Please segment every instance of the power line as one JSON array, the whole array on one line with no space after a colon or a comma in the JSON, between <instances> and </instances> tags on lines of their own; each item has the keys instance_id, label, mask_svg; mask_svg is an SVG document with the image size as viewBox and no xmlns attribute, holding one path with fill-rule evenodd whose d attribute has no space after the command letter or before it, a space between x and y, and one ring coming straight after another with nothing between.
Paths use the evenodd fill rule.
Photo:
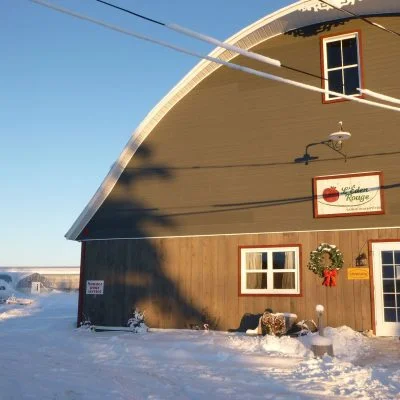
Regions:
<instances>
[{"instance_id":1,"label":"power line","mask_svg":"<svg viewBox=\"0 0 400 400\"><path fill-rule=\"evenodd\" d=\"M197 39L235 52L256 60L279 67L307 75L323 80L327 80L328 79L315 74L293 67L282 64L279 60L274 59L260 55L260 54L248 51L236 46L228 44L212 37L189 29L176 24L171 24L156 20L153 19L106 1L102 0L94 0L100 3L127 13L137 17L157 24L169 29Z\"/></svg>"},{"instance_id":2,"label":"power line","mask_svg":"<svg viewBox=\"0 0 400 400\"><path fill-rule=\"evenodd\" d=\"M273 59L241 48L236 46L224 43L214 38L191 30L176 24L170 24L155 20L127 9L117 6L111 3L107 2L103 0L94 0L108 6L114 8L150 22L152 22L165 27L172 30L208 43L219 46L226 49L243 55L256 60L272 65L279 67L281 66L280 60Z\"/></svg>"},{"instance_id":3,"label":"power line","mask_svg":"<svg viewBox=\"0 0 400 400\"><path fill-rule=\"evenodd\" d=\"M266 79L275 81L297 87L307 90L324 94L328 94L340 98L389 110L400 112L400 108L389 105L376 102L331 91L300 82L288 79L232 63L210 56L203 55L186 49L133 32L124 29L63 8L41 0L30 0L30 1L40 5L82 20L85 20L104 27L133 37L163 46L194 57L206 60L237 70Z\"/></svg>"},{"instance_id":4,"label":"power line","mask_svg":"<svg viewBox=\"0 0 400 400\"><path fill-rule=\"evenodd\" d=\"M229 45L214 38L191 30L176 24L170 24L147 17L141 14L137 13L104 0L94 0L100 3L127 13L150 22L163 26L167 28L183 34L218 46L235 52L256 60L292 71L327 81L328 79L319 75L300 69L283 64L280 61L266 57L256 53L244 50L236 46ZM319 0L320 2L349 15L356 17L369 24L392 34L400 36L400 34L354 13L345 9L339 8L323 0Z\"/></svg>"},{"instance_id":5,"label":"power line","mask_svg":"<svg viewBox=\"0 0 400 400\"><path fill-rule=\"evenodd\" d=\"M400 37L400 33L397 32L383 26L383 25L373 22L368 19L350 11L346 9L338 7L324 0L317 0L324 4L335 9L352 16L358 18L368 24L390 33Z\"/></svg>"},{"instance_id":6,"label":"power line","mask_svg":"<svg viewBox=\"0 0 400 400\"><path fill-rule=\"evenodd\" d=\"M160 21L155 20L142 15L129 10L107 2L102 0L94 0L97 1L111 7L122 11L128 13L137 17L145 20L151 22L164 26L166 26L166 24Z\"/></svg>"},{"instance_id":7,"label":"power line","mask_svg":"<svg viewBox=\"0 0 400 400\"><path fill-rule=\"evenodd\" d=\"M377 98L384 101L391 102L396 104L400 104L400 99L395 98L390 96L375 92L371 90L367 89L358 88L358 92L359 91L363 94L369 95L369 96Z\"/></svg>"}]
</instances>

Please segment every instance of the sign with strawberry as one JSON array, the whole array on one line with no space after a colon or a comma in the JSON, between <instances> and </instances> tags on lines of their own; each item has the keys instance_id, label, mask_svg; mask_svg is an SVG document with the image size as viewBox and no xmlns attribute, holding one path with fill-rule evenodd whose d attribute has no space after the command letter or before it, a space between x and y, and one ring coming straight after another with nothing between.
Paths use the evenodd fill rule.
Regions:
<instances>
[{"instance_id":1,"label":"sign with strawberry","mask_svg":"<svg viewBox=\"0 0 400 400\"><path fill-rule=\"evenodd\" d=\"M314 218L324 217L347 216L378 214L384 214L383 201L382 172L364 172L358 173L314 177L313 183Z\"/></svg>"}]
</instances>

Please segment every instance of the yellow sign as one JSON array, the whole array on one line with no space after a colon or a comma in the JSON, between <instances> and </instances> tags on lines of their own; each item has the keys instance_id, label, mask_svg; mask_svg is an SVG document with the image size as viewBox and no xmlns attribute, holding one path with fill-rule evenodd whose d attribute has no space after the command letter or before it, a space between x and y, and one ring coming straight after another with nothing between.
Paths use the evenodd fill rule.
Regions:
<instances>
[{"instance_id":1,"label":"yellow sign","mask_svg":"<svg viewBox=\"0 0 400 400\"><path fill-rule=\"evenodd\" d=\"M348 280L369 280L369 268L364 268L359 267L355 268L348 268L347 271L347 276Z\"/></svg>"}]
</instances>

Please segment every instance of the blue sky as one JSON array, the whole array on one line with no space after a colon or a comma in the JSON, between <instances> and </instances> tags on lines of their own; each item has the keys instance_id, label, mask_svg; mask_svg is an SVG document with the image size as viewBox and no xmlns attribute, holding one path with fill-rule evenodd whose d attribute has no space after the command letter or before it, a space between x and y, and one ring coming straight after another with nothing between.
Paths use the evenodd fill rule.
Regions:
<instances>
[{"instance_id":1,"label":"blue sky","mask_svg":"<svg viewBox=\"0 0 400 400\"><path fill-rule=\"evenodd\" d=\"M61 266L79 265L81 244L64 239L64 235L95 192L130 137L133 130L158 102L199 61L186 55L129 37L42 7L25 0L3 0L0 5L0 46L1 50L0 77L0 177L1 181L0 224L0 266L37 265ZM165 22L172 22L223 40L265 15L291 3L287 0L241 1L203 0L197 3L180 0L111 0L116 4ZM210 45L191 39L107 7L92 0L50 0L54 4L148 35L206 54L213 49Z\"/></svg>"}]
</instances>

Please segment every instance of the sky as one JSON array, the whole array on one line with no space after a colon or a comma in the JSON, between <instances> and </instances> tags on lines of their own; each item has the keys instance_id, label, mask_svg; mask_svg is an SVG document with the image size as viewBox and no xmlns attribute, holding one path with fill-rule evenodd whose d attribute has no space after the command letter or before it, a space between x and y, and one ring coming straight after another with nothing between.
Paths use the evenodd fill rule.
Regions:
<instances>
[{"instance_id":1,"label":"sky","mask_svg":"<svg viewBox=\"0 0 400 400\"><path fill-rule=\"evenodd\" d=\"M80 262L80 243L65 240L65 234L96 191L129 139L134 130L158 102L197 64L198 59L103 28L48 9L26 0L1 0L0 5L0 179L1 183L0 220L0 266L77 266ZM226 39L251 23L280 8L291 4L291 0L256 0L251 2L242 0L204 0L195 3L182 0L109 0L118 5L167 23L175 23L222 40ZM50 0L53 4L147 35L206 54L213 50L212 46L183 36L91 0Z\"/></svg>"}]
</instances>

